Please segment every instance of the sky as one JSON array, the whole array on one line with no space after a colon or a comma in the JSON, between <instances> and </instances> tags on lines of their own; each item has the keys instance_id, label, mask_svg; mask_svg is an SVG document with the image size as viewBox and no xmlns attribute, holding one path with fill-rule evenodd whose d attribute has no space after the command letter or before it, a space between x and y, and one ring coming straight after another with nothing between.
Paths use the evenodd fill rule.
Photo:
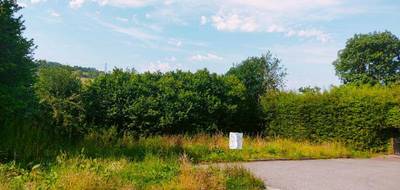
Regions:
<instances>
[{"instance_id":1,"label":"sky","mask_svg":"<svg viewBox=\"0 0 400 190\"><path fill-rule=\"evenodd\" d=\"M24 8L20 11L25 21L26 30L24 36L32 38L37 46L34 57L65 64L96 68L100 70L111 70L115 67L125 69L135 69L140 72L151 71L159 71L164 72L178 69L193 71L206 68L212 72L223 74L232 66L251 56L259 56L269 51L281 60L282 65L287 69L286 88L293 90L305 86L317 86L326 89L333 85L339 85L340 81L336 75L332 63L336 59L338 51L344 48L347 40L355 34L387 30L400 37L400 0L394 0L195 0L19 0L18 3Z\"/></svg>"}]
</instances>

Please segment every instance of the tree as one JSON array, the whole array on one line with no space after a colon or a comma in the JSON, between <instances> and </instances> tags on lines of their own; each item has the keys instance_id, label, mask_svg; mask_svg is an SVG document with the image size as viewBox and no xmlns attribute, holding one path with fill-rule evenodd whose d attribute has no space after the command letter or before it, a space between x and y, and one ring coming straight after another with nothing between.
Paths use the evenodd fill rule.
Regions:
<instances>
[{"instance_id":1,"label":"tree","mask_svg":"<svg viewBox=\"0 0 400 190\"><path fill-rule=\"evenodd\" d=\"M26 113L27 104L32 96L29 95L33 83L34 65L32 56L34 47L33 41L29 40L22 36L22 32L26 29L23 24L22 16L15 17L15 15L20 9L16 2L11 0L0 0L0 125L4 122L6 118L9 119L18 115Z\"/></svg>"},{"instance_id":2,"label":"tree","mask_svg":"<svg viewBox=\"0 0 400 190\"><path fill-rule=\"evenodd\" d=\"M321 88L316 86L315 87L307 86L305 87L301 87L297 90L302 93L304 93L302 94L309 93L316 94L321 93Z\"/></svg>"},{"instance_id":3,"label":"tree","mask_svg":"<svg viewBox=\"0 0 400 190\"><path fill-rule=\"evenodd\" d=\"M72 71L66 69L61 67L43 67L39 69L37 81L35 85L36 93L38 97L40 102L44 107L48 109L52 116L57 126L61 126L64 131L68 132L71 138L72 133L77 131L78 127L82 120L82 115L83 109L80 102L81 83L80 79L77 74Z\"/></svg>"},{"instance_id":4,"label":"tree","mask_svg":"<svg viewBox=\"0 0 400 190\"><path fill-rule=\"evenodd\" d=\"M260 57L251 57L245 60L241 63L233 67L228 71L227 75L234 75L240 79L244 84L247 88L248 94L251 98L258 101L258 98L267 91L272 90L276 90L284 86L284 78L286 75L286 70L282 67L281 62L278 58L274 57L269 51Z\"/></svg>"},{"instance_id":5,"label":"tree","mask_svg":"<svg viewBox=\"0 0 400 190\"><path fill-rule=\"evenodd\" d=\"M240 114L237 118L237 122L242 124L241 129L246 129L247 132L257 133L263 131L262 116L261 118L262 111L259 102L260 97L265 93L272 91L278 90L284 86L284 78L286 75L286 69L281 65L281 61L275 57L268 51L267 53L259 57L251 57L245 60L241 63L231 68L227 73L227 75L234 75L243 83L246 88L246 103L240 106Z\"/></svg>"},{"instance_id":6,"label":"tree","mask_svg":"<svg viewBox=\"0 0 400 190\"><path fill-rule=\"evenodd\" d=\"M386 85L393 83L398 82L400 78L400 40L390 32L386 31L387 32L377 32L366 34L357 34L352 38L348 40L344 49L339 51L337 60L333 64L335 67L336 73L345 84L351 83L356 84L369 84L373 85L377 84Z\"/></svg>"}]
</instances>

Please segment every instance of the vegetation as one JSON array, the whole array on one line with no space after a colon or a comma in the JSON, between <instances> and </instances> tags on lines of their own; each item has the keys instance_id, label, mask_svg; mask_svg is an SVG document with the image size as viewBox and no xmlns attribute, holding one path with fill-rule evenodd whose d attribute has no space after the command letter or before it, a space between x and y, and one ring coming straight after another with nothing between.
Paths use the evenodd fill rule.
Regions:
<instances>
[{"instance_id":1,"label":"vegetation","mask_svg":"<svg viewBox=\"0 0 400 190\"><path fill-rule=\"evenodd\" d=\"M386 150L388 145L389 139L398 135L399 121L400 115L399 108L400 104L399 99L399 87L342 86L333 88L329 91L322 92L309 90L302 93L290 92L282 92L270 93L262 98L262 103L266 116L266 132L268 136L298 139L306 139L315 142L338 141L357 149L361 149L365 150L370 149L378 151Z\"/></svg>"},{"instance_id":2,"label":"vegetation","mask_svg":"<svg viewBox=\"0 0 400 190\"><path fill-rule=\"evenodd\" d=\"M336 69L336 73L345 84L351 83L356 84L366 84L377 85L375 84L386 85L396 83L399 81L400 67L400 39L388 31L384 32L377 32L366 34L357 34L352 38L347 41L346 46L343 50L339 51L338 58L334 63Z\"/></svg>"},{"instance_id":3,"label":"vegetation","mask_svg":"<svg viewBox=\"0 0 400 190\"><path fill-rule=\"evenodd\" d=\"M74 189L108 187L118 189L128 188L141 189L263 189L264 185L261 181L255 178L244 169L239 167L229 167L221 169L214 167L199 167L193 164L200 163L242 161L247 161L263 159L293 159L359 157L368 157L373 155L372 153L353 150L336 143L313 144L305 142L297 142L289 140L267 139L259 137L255 138L246 137L244 140L246 144L243 150L228 150L228 138L221 135L169 136L155 136L137 139L134 135L125 134L122 138L118 137L115 128L98 132L92 132L88 134L79 142L73 145L65 145L47 149L49 155L41 161L24 164L20 162L11 162L4 164L0 164L0 187L12 189L24 188L33 189ZM34 144L24 144L28 151L36 152Z\"/></svg>"},{"instance_id":4,"label":"vegetation","mask_svg":"<svg viewBox=\"0 0 400 190\"><path fill-rule=\"evenodd\" d=\"M316 159L354 157L370 157L377 153L386 152L389 138L399 135L400 122L399 71L399 39L389 32L358 35L348 41L346 48L340 52L338 60L334 63L338 74L346 85L322 92L320 88L305 87L296 92L286 92L282 90L286 73L279 60L269 52L259 57L252 57L231 68L226 74L214 74L205 69L193 73L181 71L146 73L116 69L110 73L103 73L90 68L72 67L52 62L34 61L32 57L34 42L21 36L24 29L22 16L15 17L20 8L13 0L0 0L0 90L0 189L94 189L98 188L115 189L265 189L264 184L243 168L233 167L224 168L200 167L194 164L205 163L281 159ZM244 150L228 150L228 140L223 134L229 131L246 132Z\"/></svg>"},{"instance_id":5,"label":"vegetation","mask_svg":"<svg viewBox=\"0 0 400 190\"><path fill-rule=\"evenodd\" d=\"M124 159L92 159L81 156L72 158L61 154L57 159L57 162L48 167L44 167L41 165L36 165L29 170L23 169L18 167L13 163L0 165L0 188L5 190L10 189L111 189L233 189L239 189L260 190L265 188L263 182L255 178L246 170L240 167L230 167L222 169L213 167L207 168L201 168L195 167L183 159L180 161L165 161L155 157L147 157L143 162L134 162Z\"/></svg>"},{"instance_id":6,"label":"vegetation","mask_svg":"<svg viewBox=\"0 0 400 190\"><path fill-rule=\"evenodd\" d=\"M139 74L124 72L116 69L113 73L96 78L91 85L89 85L84 93L83 103L86 111L85 114L87 125L102 127L116 126L119 131L129 131L141 135L181 133L214 132L218 130L225 131L231 130L234 126L233 119L236 115L238 111L237 107L243 101L244 87L237 78L229 76L222 76L210 73L206 70L202 70L195 73L186 72L150 73Z\"/></svg>"},{"instance_id":7,"label":"vegetation","mask_svg":"<svg viewBox=\"0 0 400 190\"><path fill-rule=\"evenodd\" d=\"M235 125L238 126L238 131L249 132L255 134L259 133L263 131L263 127L262 111L259 103L259 99L263 94L267 92L281 89L284 85L284 78L286 73L278 58L272 56L271 52L268 52L260 57L250 57L239 64L231 68L227 73L228 76L235 76L242 82L246 89L244 96L246 98L238 106L239 111L235 121Z\"/></svg>"},{"instance_id":8,"label":"vegetation","mask_svg":"<svg viewBox=\"0 0 400 190\"><path fill-rule=\"evenodd\" d=\"M14 121L27 116L25 110L30 108L32 101L32 94L31 87L34 81L33 75L35 66L33 62L32 54L34 47L33 41L23 37L22 32L26 29L23 25L22 16L16 17L15 14L20 8L15 2L9 1L0 1L0 7L3 8L0 14L0 126L8 125Z\"/></svg>"},{"instance_id":9,"label":"vegetation","mask_svg":"<svg viewBox=\"0 0 400 190\"><path fill-rule=\"evenodd\" d=\"M70 66L61 64L57 62L53 62L44 60L35 61L39 68L62 68L71 72L72 72L78 76L82 79L92 79L104 74L106 74L105 73L94 68L83 67L77 66Z\"/></svg>"}]
</instances>

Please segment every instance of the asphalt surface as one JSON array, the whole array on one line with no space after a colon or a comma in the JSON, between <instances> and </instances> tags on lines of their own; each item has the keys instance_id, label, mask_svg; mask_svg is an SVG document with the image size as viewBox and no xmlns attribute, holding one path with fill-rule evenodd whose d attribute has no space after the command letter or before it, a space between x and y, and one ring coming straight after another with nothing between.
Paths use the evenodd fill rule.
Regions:
<instances>
[{"instance_id":1,"label":"asphalt surface","mask_svg":"<svg viewBox=\"0 0 400 190\"><path fill-rule=\"evenodd\" d=\"M321 160L291 161L264 161L247 163L243 163L244 166L265 182L269 190L400 190L400 158L393 159L343 159Z\"/></svg>"}]
</instances>

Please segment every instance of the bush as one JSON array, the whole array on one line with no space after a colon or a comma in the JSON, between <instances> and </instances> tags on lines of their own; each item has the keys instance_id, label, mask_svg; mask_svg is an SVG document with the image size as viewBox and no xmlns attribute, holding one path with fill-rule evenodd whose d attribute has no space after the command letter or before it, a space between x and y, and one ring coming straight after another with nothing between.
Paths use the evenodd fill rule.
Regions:
<instances>
[{"instance_id":1,"label":"bush","mask_svg":"<svg viewBox=\"0 0 400 190\"><path fill-rule=\"evenodd\" d=\"M340 141L357 149L363 149L382 150L386 148L389 138L393 136L399 125L400 119L399 115L400 99L399 93L400 87L369 87L341 86L322 93L315 91L308 91L303 93L287 92L276 92L265 95L262 99L262 104L265 114L266 124L266 134L270 136L276 136L297 139L305 139L317 142L328 141Z\"/></svg>"},{"instance_id":2,"label":"bush","mask_svg":"<svg viewBox=\"0 0 400 190\"><path fill-rule=\"evenodd\" d=\"M223 76L209 73L207 70L201 70L194 73L178 71L165 73L148 73L140 74L124 72L120 70L115 70L112 74L108 74L97 78L88 86L83 96L83 100L86 113L86 124L102 127L116 126L119 132L124 131L129 131L141 135L179 133L195 133L201 131L207 132L222 131L234 128L233 118L237 112L237 108L244 98L245 87L235 76Z\"/></svg>"},{"instance_id":3,"label":"bush","mask_svg":"<svg viewBox=\"0 0 400 190\"><path fill-rule=\"evenodd\" d=\"M72 134L76 133L81 130L83 110L81 105L80 98L82 86L81 81L77 75L71 71L61 67L41 67L38 72L38 78L35 86L36 94L40 102L44 119L47 115L51 115L54 121L54 125L61 128L60 132L67 133L70 139L71 139Z\"/></svg>"}]
</instances>

